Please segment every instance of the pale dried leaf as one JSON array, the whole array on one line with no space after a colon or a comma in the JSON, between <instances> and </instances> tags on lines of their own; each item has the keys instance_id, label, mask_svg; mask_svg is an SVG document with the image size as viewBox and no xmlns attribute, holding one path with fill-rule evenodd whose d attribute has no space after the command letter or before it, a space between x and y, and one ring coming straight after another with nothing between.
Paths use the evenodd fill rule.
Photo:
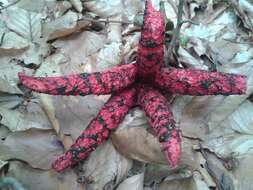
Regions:
<instances>
[{"instance_id":1,"label":"pale dried leaf","mask_svg":"<svg viewBox=\"0 0 253 190\"><path fill-rule=\"evenodd\" d=\"M11 94L23 94L17 87L17 86L12 85L6 80L0 77L0 92Z\"/></svg>"},{"instance_id":2,"label":"pale dried leaf","mask_svg":"<svg viewBox=\"0 0 253 190\"><path fill-rule=\"evenodd\" d=\"M158 143L156 138L152 135L147 132L146 129L138 127L139 128L135 127L133 128L118 130L113 134L112 135L112 142L119 152L127 157L138 160L138 161L155 163L166 164L165 155L161 152L159 143Z\"/></svg>"},{"instance_id":3,"label":"pale dried leaf","mask_svg":"<svg viewBox=\"0 0 253 190\"><path fill-rule=\"evenodd\" d=\"M61 76L60 65L66 63L68 61L66 57L62 54L60 53L56 53L52 55L47 57L43 62L40 67L40 68L36 70L35 76L41 77L50 76Z\"/></svg>"},{"instance_id":4,"label":"pale dried leaf","mask_svg":"<svg viewBox=\"0 0 253 190\"><path fill-rule=\"evenodd\" d=\"M157 140L152 134L148 133L146 129L142 127L131 127L124 129L120 129L113 133L111 138L114 145L120 153L124 155L129 158L148 163L164 164L166 165L168 164ZM192 148L193 144L198 143L184 138L182 138L182 153L179 165L178 163L179 168L184 167L195 168L199 167L198 161L199 161L198 155L194 153Z\"/></svg>"},{"instance_id":5,"label":"pale dried leaf","mask_svg":"<svg viewBox=\"0 0 253 190\"><path fill-rule=\"evenodd\" d=\"M193 25L189 28L186 29L185 32L186 35L194 37L194 36L199 38L204 39L210 42L215 42L217 37L221 38L224 36L226 36L231 33L231 35L235 36L237 34L233 31L230 30L235 27L235 22L236 18L232 11L224 11L219 17L212 22L208 24L205 24ZM226 32L223 31L226 30Z\"/></svg>"},{"instance_id":6,"label":"pale dried leaf","mask_svg":"<svg viewBox=\"0 0 253 190\"><path fill-rule=\"evenodd\" d=\"M117 15L122 14L123 10L122 0L95 0L97 1L84 2L84 6L88 8L91 12L93 12L98 15L102 17L109 17Z\"/></svg>"},{"instance_id":7,"label":"pale dried leaf","mask_svg":"<svg viewBox=\"0 0 253 190\"><path fill-rule=\"evenodd\" d=\"M21 95L9 94L3 93L3 95L0 91L0 107L7 109L12 109L16 108L23 102L23 98L21 97L19 96Z\"/></svg>"},{"instance_id":8,"label":"pale dried leaf","mask_svg":"<svg viewBox=\"0 0 253 190\"><path fill-rule=\"evenodd\" d=\"M205 182L203 180L201 176L198 172L194 172L193 176L194 184L196 190L209 190L209 188Z\"/></svg>"},{"instance_id":9,"label":"pale dried leaf","mask_svg":"<svg viewBox=\"0 0 253 190\"><path fill-rule=\"evenodd\" d=\"M13 177L15 178L28 189L31 190L35 189L38 190L83 190L83 189L82 185L78 184L76 180L76 176L73 171L70 171L59 174L51 170L47 171L45 171L38 169L31 168L30 166L21 162L16 162L18 161L13 162L13 160L10 164L10 168L8 172L7 176Z\"/></svg>"},{"instance_id":10,"label":"pale dried leaf","mask_svg":"<svg viewBox=\"0 0 253 190\"><path fill-rule=\"evenodd\" d=\"M30 102L25 110L21 110L15 109L17 110L2 108L4 107L0 107L0 115L2 116L2 120L0 122L2 124L9 128L12 132L19 131L24 131L32 128L43 129L52 129L51 125L43 111L36 103Z\"/></svg>"},{"instance_id":11,"label":"pale dried leaf","mask_svg":"<svg viewBox=\"0 0 253 190\"><path fill-rule=\"evenodd\" d=\"M159 184L160 183L165 179L168 180L177 180L189 178L192 176L192 171L185 169L180 170L176 172L172 170L167 166L169 165L152 164L148 164L145 170L145 182L144 180L145 185Z\"/></svg>"},{"instance_id":12,"label":"pale dried leaf","mask_svg":"<svg viewBox=\"0 0 253 190\"><path fill-rule=\"evenodd\" d=\"M0 124L0 139L3 141L11 132L8 128Z\"/></svg>"},{"instance_id":13,"label":"pale dried leaf","mask_svg":"<svg viewBox=\"0 0 253 190\"><path fill-rule=\"evenodd\" d=\"M235 12L239 17L242 21L244 25L244 27L249 29L249 30L253 31L253 5L252 1L246 0L241 0L237 1L235 0L231 0L230 4L231 4L235 11Z\"/></svg>"},{"instance_id":14,"label":"pale dried leaf","mask_svg":"<svg viewBox=\"0 0 253 190\"><path fill-rule=\"evenodd\" d=\"M37 41L40 41L39 44L35 43L31 44L29 49L25 52L24 53L21 57L18 58L21 60L23 60L24 64L28 65L30 64L34 64L38 66L43 62L45 57L49 56L50 52L50 45L46 43L45 39L42 39Z\"/></svg>"},{"instance_id":15,"label":"pale dried leaf","mask_svg":"<svg viewBox=\"0 0 253 190\"><path fill-rule=\"evenodd\" d=\"M28 48L30 46L29 41L25 39L13 32L8 32L3 34L4 36L2 38L2 42L0 46L0 51L7 53L14 53L16 51L24 50Z\"/></svg>"},{"instance_id":16,"label":"pale dried leaf","mask_svg":"<svg viewBox=\"0 0 253 190\"><path fill-rule=\"evenodd\" d=\"M56 4L50 3L51 4L47 6L49 7L51 13L54 15L54 18L58 18L64 15L65 12L66 14L67 10L68 10L72 7L71 3L68 1L57 1Z\"/></svg>"},{"instance_id":17,"label":"pale dried leaf","mask_svg":"<svg viewBox=\"0 0 253 190\"><path fill-rule=\"evenodd\" d=\"M134 18L137 13L139 13L142 8L142 2L140 1L130 0L126 0L123 5L124 7L125 14L129 21L133 21Z\"/></svg>"},{"instance_id":18,"label":"pale dried leaf","mask_svg":"<svg viewBox=\"0 0 253 190\"><path fill-rule=\"evenodd\" d=\"M105 38L103 35L99 35L95 33L89 32L82 32L82 33L60 40L55 41L52 45L59 49L61 53L65 55L69 61L67 66L66 64L62 70L63 74L70 73L75 73L88 72L92 71L87 69L83 68L91 63L94 63L94 58L96 61L96 57L92 58L92 55L96 53L100 49L102 48L105 42Z\"/></svg>"},{"instance_id":19,"label":"pale dried leaf","mask_svg":"<svg viewBox=\"0 0 253 190\"><path fill-rule=\"evenodd\" d=\"M249 101L246 100L246 101L241 104L228 118L224 123L229 122L229 124L228 125L235 131L244 134L248 134L253 135L253 127L252 129L253 123L253 104Z\"/></svg>"},{"instance_id":20,"label":"pale dried leaf","mask_svg":"<svg viewBox=\"0 0 253 190\"><path fill-rule=\"evenodd\" d=\"M180 61L186 63L184 64L188 66L188 67L200 69L205 70L209 69L204 65L202 60L199 60L194 57L186 50L181 47L180 47L178 51L178 53L180 57Z\"/></svg>"},{"instance_id":21,"label":"pale dried leaf","mask_svg":"<svg viewBox=\"0 0 253 190\"><path fill-rule=\"evenodd\" d=\"M22 36L26 39L32 42L35 42L40 38L41 34L41 14L36 13L34 12L30 12L20 8L14 6L6 10L5 20L7 27L18 34Z\"/></svg>"},{"instance_id":22,"label":"pale dried leaf","mask_svg":"<svg viewBox=\"0 0 253 190\"><path fill-rule=\"evenodd\" d=\"M202 165L203 169L207 170L212 177L212 178L215 182L215 186L213 185L209 186L210 188L225 189L235 190L235 181L229 170L233 170L235 165L235 160L228 158L225 160L220 160L213 154L207 151L204 151L205 159L206 159L204 164L203 162ZM199 176L195 176L197 177L201 179L201 177ZM203 172L200 173L203 175Z\"/></svg>"},{"instance_id":23,"label":"pale dried leaf","mask_svg":"<svg viewBox=\"0 0 253 190\"><path fill-rule=\"evenodd\" d=\"M54 2L57 0L38 0L34 1L26 0L20 0L19 2L15 4L15 6L26 10L29 11L35 12L38 13L43 13L44 10L46 6L49 6L49 4Z\"/></svg>"},{"instance_id":24,"label":"pale dried leaf","mask_svg":"<svg viewBox=\"0 0 253 190\"><path fill-rule=\"evenodd\" d=\"M25 132L15 132L10 134L0 145L0 153L1 151L0 158L2 160L15 159L19 159L24 161L34 168L47 169L51 169L51 163L56 157L58 155L62 153L62 148L56 138L52 131L30 130Z\"/></svg>"},{"instance_id":25,"label":"pale dried leaf","mask_svg":"<svg viewBox=\"0 0 253 190\"><path fill-rule=\"evenodd\" d=\"M85 171L85 176L91 178L93 182L91 185L92 189L93 190L108 189L112 189L118 185L126 176L132 165L132 161L124 157L117 152L110 142L107 142L97 148L89 157L87 160L84 165Z\"/></svg>"},{"instance_id":26,"label":"pale dried leaf","mask_svg":"<svg viewBox=\"0 0 253 190\"><path fill-rule=\"evenodd\" d=\"M43 36L47 37L48 40L56 39L57 38L66 36L71 34L76 31L77 27L77 23L78 17L77 13L76 13L72 11L68 11L66 14L52 21L44 23L43 26Z\"/></svg>"},{"instance_id":27,"label":"pale dried leaf","mask_svg":"<svg viewBox=\"0 0 253 190\"><path fill-rule=\"evenodd\" d=\"M223 136L209 139L204 145L208 147L208 149L215 153L219 156L223 158L225 158L233 156L239 158L244 155L251 154L253 153L252 148L253 150L253 144L252 135L244 135L229 133L231 134L224 134L224 132L223 131Z\"/></svg>"},{"instance_id":28,"label":"pale dried leaf","mask_svg":"<svg viewBox=\"0 0 253 190\"><path fill-rule=\"evenodd\" d=\"M233 171L234 180L235 182L236 190L242 190L251 189L253 185L252 177L253 177L252 169L253 167L252 162L253 156L251 155L244 157L240 159L240 163L237 168Z\"/></svg>"},{"instance_id":29,"label":"pale dried leaf","mask_svg":"<svg viewBox=\"0 0 253 190\"><path fill-rule=\"evenodd\" d=\"M70 0L70 1L73 6L78 12L82 12L83 8L82 6L82 2L79 0Z\"/></svg>"},{"instance_id":30,"label":"pale dried leaf","mask_svg":"<svg viewBox=\"0 0 253 190\"><path fill-rule=\"evenodd\" d=\"M174 189L179 190L196 190L194 186L193 185L193 179L191 178L187 178L189 179L173 180L168 180L168 181L166 180L159 184L158 186L158 190L176 190Z\"/></svg>"},{"instance_id":31,"label":"pale dried leaf","mask_svg":"<svg viewBox=\"0 0 253 190\"><path fill-rule=\"evenodd\" d=\"M131 189L132 190L143 190L144 174L145 173L140 173L142 174L135 175L130 177L126 179L121 183L120 184L117 188L116 190L127 190Z\"/></svg>"},{"instance_id":32,"label":"pale dried leaf","mask_svg":"<svg viewBox=\"0 0 253 190\"><path fill-rule=\"evenodd\" d=\"M80 135L83 130L87 127L89 123L96 115L104 103L104 102L93 96L87 96L85 97L61 97L53 98L53 103L55 110L55 115L59 123L61 128L61 132L64 134L71 134L72 138L75 139Z\"/></svg>"},{"instance_id":33,"label":"pale dried leaf","mask_svg":"<svg viewBox=\"0 0 253 190\"><path fill-rule=\"evenodd\" d=\"M121 52L121 48L122 44L117 42L113 42L109 44L105 44L103 48L99 51L97 58L97 62L96 60L98 70L104 70L117 65L120 64L122 57Z\"/></svg>"}]
</instances>

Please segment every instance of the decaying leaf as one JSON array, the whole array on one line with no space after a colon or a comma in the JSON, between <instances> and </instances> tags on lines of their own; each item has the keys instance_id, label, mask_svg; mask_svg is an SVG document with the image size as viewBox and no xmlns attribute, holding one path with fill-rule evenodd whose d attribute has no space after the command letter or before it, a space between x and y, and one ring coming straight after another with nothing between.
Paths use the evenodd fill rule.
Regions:
<instances>
[{"instance_id":1,"label":"decaying leaf","mask_svg":"<svg viewBox=\"0 0 253 190\"><path fill-rule=\"evenodd\" d=\"M88 22L80 22L78 25L78 14L72 11L68 11L66 14L52 21L44 23L43 28L43 35L49 40L50 40L62 37L67 36L80 29L85 27L90 23Z\"/></svg>"},{"instance_id":2,"label":"decaying leaf","mask_svg":"<svg viewBox=\"0 0 253 190\"><path fill-rule=\"evenodd\" d=\"M56 138L52 131L48 130L47 131L35 130L30 130L23 132L15 132L9 135L0 145L0 153L1 151L0 158L1 160L18 159L28 163L28 164L34 168L45 169L51 169L51 161L56 158L56 156L62 153L62 147Z\"/></svg>"},{"instance_id":3,"label":"decaying leaf","mask_svg":"<svg viewBox=\"0 0 253 190\"><path fill-rule=\"evenodd\" d=\"M107 189L112 189L118 185L127 175L127 173L130 169L132 165L132 161L124 157L117 152L110 142L107 142L101 146L99 146L95 152L93 152L87 160L84 165L85 170L84 175L90 179L91 179L92 183L90 185L94 190Z\"/></svg>"},{"instance_id":4,"label":"decaying leaf","mask_svg":"<svg viewBox=\"0 0 253 190\"><path fill-rule=\"evenodd\" d=\"M19 51L23 51L29 47L30 46L29 41L25 39L13 32L7 32L9 33L4 33L2 37L2 41L1 43L0 50L5 52L8 53L12 53L19 50ZM15 42L14 40L15 38Z\"/></svg>"},{"instance_id":5,"label":"decaying leaf","mask_svg":"<svg viewBox=\"0 0 253 190\"><path fill-rule=\"evenodd\" d=\"M80 0L70 0L70 1L73 6L78 12L82 12L83 9L82 4Z\"/></svg>"},{"instance_id":6,"label":"decaying leaf","mask_svg":"<svg viewBox=\"0 0 253 190\"><path fill-rule=\"evenodd\" d=\"M93 12L98 15L102 17L109 17L121 14L123 10L122 4L123 4L121 0L100 0L96 1L88 1L84 3L85 8L86 7Z\"/></svg>"},{"instance_id":7,"label":"decaying leaf","mask_svg":"<svg viewBox=\"0 0 253 190\"><path fill-rule=\"evenodd\" d=\"M5 22L8 28L20 35L31 42L35 42L40 38L41 34L41 14L36 13L32 12L29 12L23 9L15 7L14 7L7 9L5 17Z\"/></svg>"},{"instance_id":8,"label":"decaying leaf","mask_svg":"<svg viewBox=\"0 0 253 190\"><path fill-rule=\"evenodd\" d=\"M34 128L41 129L50 129L52 128L45 114L39 105L35 102L30 102L25 109L14 109L16 110L0 107L0 113L2 118L0 122L2 124L9 128L12 132L19 131L24 131L28 129Z\"/></svg>"},{"instance_id":9,"label":"decaying leaf","mask_svg":"<svg viewBox=\"0 0 253 190\"><path fill-rule=\"evenodd\" d=\"M58 174L52 171L53 170L45 171L41 170L32 168L28 165L24 163L16 161L12 161L10 164L9 173L8 171L8 176L16 178L20 183L24 185L27 189L45 190L83 190L84 188L82 185L77 183L76 179L76 175L72 172L67 172L62 174Z\"/></svg>"},{"instance_id":10,"label":"decaying leaf","mask_svg":"<svg viewBox=\"0 0 253 190\"><path fill-rule=\"evenodd\" d=\"M135 175L128 178L123 181L117 188L117 190L127 190L131 189L132 190L143 190L144 183L143 185L144 179L144 173L140 173L142 174Z\"/></svg>"},{"instance_id":11,"label":"decaying leaf","mask_svg":"<svg viewBox=\"0 0 253 190\"><path fill-rule=\"evenodd\" d=\"M21 93L20 89L17 88L17 86L12 85L6 80L2 78L0 78L0 92L4 93L15 94L22 94L22 91Z\"/></svg>"},{"instance_id":12,"label":"decaying leaf","mask_svg":"<svg viewBox=\"0 0 253 190\"><path fill-rule=\"evenodd\" d=\"M95 57L92 57L93 53L95 56L98 51L98 50L102 48L105 42L105 36L90 32L83 32L77 35L68 37L64 39L58 40L53 43L53 46L59 49L61 53L65 55L68 60L68 65L61 69L64 74L86 72L90 72L93 70L90 68L95 66L94 61Z\"/></svg>"},{"instance_id":13,"label":"decaying leaf","mask_svg":"<svg viewBox=\"0 0 253 190\"><path fill-rule=\"evenodd\" d=\"M122 123L117 131L113 133L111 138L114 145L120 153L124 155L129 158L138 160L142 162L150 163L163 164L167 165L167 163L163 153L160 148L160 146L155 136L150 133L146 129L148 125L145 115L138 110L134 110L132 113L128 114ZM195 142L187 139L183 139L182 148L183 148L182 153L181 160L179 166L180 167L198 168L198 155L194 154L192 147Z\"/></svg>"}]
</instances>

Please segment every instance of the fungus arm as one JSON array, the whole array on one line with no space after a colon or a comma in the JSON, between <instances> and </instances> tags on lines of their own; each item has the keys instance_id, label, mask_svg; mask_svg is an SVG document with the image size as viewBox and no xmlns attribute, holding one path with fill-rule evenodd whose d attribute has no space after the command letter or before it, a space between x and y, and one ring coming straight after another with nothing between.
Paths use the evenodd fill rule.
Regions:
<instances>
[{"instance_id":1,"label":"fungus arm","mask_svg":"<svg viewBox=\"0 0 253 190\"><path fill-rule=\"evenodd\" d=\"M84 96L90 94L94 94L98 95L103 94L109 94L116 91L123 89L131 84L135 81L136 75L137 70L135 64L130 64L114 67L107 71L102 72L88 73L75 74L66 76L52 77L33 77L27 76L22 73L19 73L19 78L21 83L26 87L36 92L54 95L75 95L73 96L79 95Z\"/></svg>"},{"instance_id":2,"label":"fungus arm","mask_svg":"<svg viewBox=\"0 0 253 190\"><path fill-rule=\"evenodd\" d=\"M177 163L180 158L181 150L181 141L180 137L179 132L176 128L175 123L172 112L169 110L167 101L164 96L154 89L149 87L140 87L138 94L138 98L137 102L144 111L146 115L149 119L150 124L156 133L162 149L164 152L167 160L169 164L172 168L176 167Z\"/></svg>"},{"instance_id":3,"label":"fungus arm","mask_svg":"<svg viewBox=\"0 0 253 190\"><path fill-rule=\"evenodd\" d=\"M227 95L244 94L246 91L246 76L240 75L223 73L219 72L211 72L195 69L186 69L166 68L162 68L158 74L157 72L154 83L160 89L170 93L175 93L183 95L191 95L195 96L210 95Z\"/></svg>"},{"instance_id":4,"label":"fungus arm","mask_svg":"<svg viewBox=\"0 0 253 190\"><path fill-rule=\"evenodd\" d=\"M54 161L52 165L52 168L59 172L70 166L71 166L84 159L101 144L108 139L111 132L116 129L125 116L128 112L129 108L135 104L136 100L136 91L135 87L130 89L127 89L112 96L107 102L101 109L97 115L90 123L88 126L77 139L70 149Z\"/></svg>"}]
</instances>

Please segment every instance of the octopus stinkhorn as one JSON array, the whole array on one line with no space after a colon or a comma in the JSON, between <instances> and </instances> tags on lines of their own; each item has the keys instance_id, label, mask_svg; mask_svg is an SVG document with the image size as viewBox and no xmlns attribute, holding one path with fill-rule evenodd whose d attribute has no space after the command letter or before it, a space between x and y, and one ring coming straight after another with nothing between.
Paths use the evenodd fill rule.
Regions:
<instances>
[{"instance_id":1,"label":"octopus stinkhorn","mask_svg":"<svg viewBox=\"0 0 253 190\"><path fill-rule=\"evenodd\" d=\"M57 171L61 171L70 166L74 165L85 158L101 144L108 139L110 135L122 121L132 106L139 106L145 113L158 138L161 148L164 153L169 165L174 168L180 159L181 147L181 140L179 130L176 126L172 113L169 108L168 102L164 96L165 93L174 93L184 95L200 96L205 95L222 95L243 94L246 90L246 77L241 75L231 74L227 74L219 72L211 72L194 69L181 69L165 66L164 57L165 25L163 15L154 9L150 0L146 0L144 18L138 50L137 58L135 63L116 66L106 71L100 72L75 74L66 76L52 77L35 77L27 76L23 73L19 73L19 78L22 84L33 91L54 95L65 95L84 96L90 94L98 95L107 94L112 94L110 99L106 102L97 115L89 124L68 151L67 151L53 162L52 167Z\"/></svg>"}]
</instances>

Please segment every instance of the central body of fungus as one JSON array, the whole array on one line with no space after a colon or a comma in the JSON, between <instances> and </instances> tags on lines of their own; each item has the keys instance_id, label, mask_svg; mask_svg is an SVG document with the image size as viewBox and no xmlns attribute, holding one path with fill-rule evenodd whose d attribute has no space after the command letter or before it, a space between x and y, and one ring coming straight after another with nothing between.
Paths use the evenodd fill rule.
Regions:
<instances>
[{"instance_id":1,"label":"central body of fungus","mask_svg":"<svg viewBox=\"0 0 253 190\"><path fill-rule=\"evenodd\" d=\"M165 26L162 14L158 11L154 10L150 0L146 0L146 5L143 24L136 63L117 66L103 72L87 73L76 74L67 76L51 77L31 77L21 73L18 75L22 84L33 91L54 95L77 95L84 96L90 94L100 95L103 94L112 94L111 97L100 110L96 117L92 120L68 151L67 151L53 162L52 166L56 171L60 171L84 159L101 144L108 139L110 135L122 121L131 107L138 105L145 112L151 126L154 130L170 167L175 167L180 159L181 147L181 141L179 131L176 127L174 118L167 101L163 94L166 93L171 93L200 96L205 95L222 95L243 94L246 90L246 80L245 76L232 74L228 74L217 72L211 72L194 69L186 69L166 68L164 62L164 34Z\"/></svg>"}]
</instances>

